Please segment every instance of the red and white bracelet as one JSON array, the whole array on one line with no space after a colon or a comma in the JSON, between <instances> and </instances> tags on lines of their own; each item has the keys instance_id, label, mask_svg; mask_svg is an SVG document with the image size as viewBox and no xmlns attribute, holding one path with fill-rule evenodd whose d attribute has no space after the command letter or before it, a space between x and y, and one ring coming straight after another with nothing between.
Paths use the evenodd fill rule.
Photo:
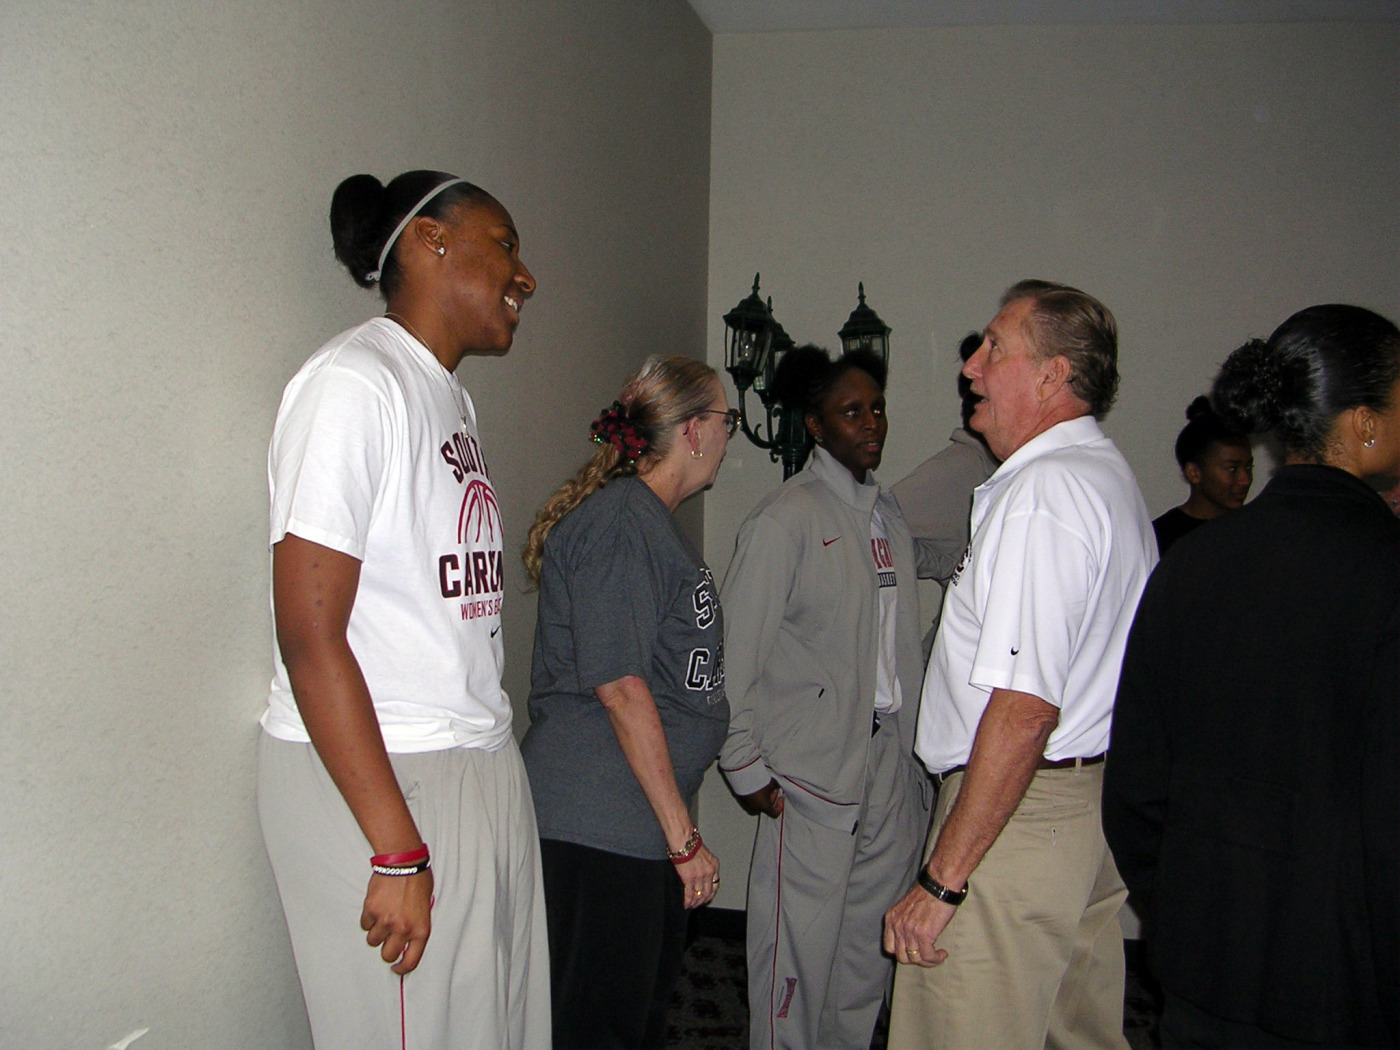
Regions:
<instances>
[{"instance_id":1,"label":"red and white bracelet","mask_svg":"<svg viewBox=\"0 0 1400 1050\"><path fill-rule=\"evenodd\" d=\"M417 848L406 852L379 854L371 857L371 867L373 872L380 875L400 877L414 875L431 869L428 846L424 844Z\"/></svg>"}]
</instances>

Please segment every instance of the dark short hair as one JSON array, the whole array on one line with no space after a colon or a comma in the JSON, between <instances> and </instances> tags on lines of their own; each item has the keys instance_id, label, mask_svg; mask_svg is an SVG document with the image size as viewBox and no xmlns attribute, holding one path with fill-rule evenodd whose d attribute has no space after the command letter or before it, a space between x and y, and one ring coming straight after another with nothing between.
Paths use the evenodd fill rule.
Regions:
<instances>
[{"instance_id":1,"label":"dark short hair","mask_svg":"<svg viewBox=\"0 0 1400 1050\"><path fill-rule=\"evenodd\" d=\"M881 391L885 389L887 377L887 365L879 355L867 350L853 350L833 360L825 349L812 344L806 344L785 352L774 374L772 385L773 396L784 408L797 410L805 414L819 414L823 404L846 373L853 370L862 371L872 379Z\"/></svg>"},{"instance_id":2,"label":"dark short hair","mask_svg":"<svg viewBox=\"0 0 1400 1050\"><path fill-rule=\"evenodd\" d=\"M1400 378L1400 331L1393 322L1365 308L1342 304L1312 305L1288 317L1266 341L1251 340L1228 356L1214 384L1212 400L1224 423L1241 433L1272 432L1288 451L1313 460L1322 459L1335 419L1346 410L1364 405L1380 412L1390 408L1394 386Z\"/></svg>"},{"instance_id":3,"label":"dark short hair","mask_svg":"<svg viewBox=\"0 0 1400 1050\"><path fill-rule=\"evenodd\" d=\"M1046 281L1030 279L1013 284L1002 297L1001 306L1022 300L1031 300L1032 308L1028 321L1031 342L1042 359L1057 356L1066 356L1071 368L1069 383L1073 393L1087 405L1095 418L1102 419L1112 406L1119 387L1117 364L1117 325L1113 314L1097 299L1073 287Z\"/></svg>"}]
</instances>

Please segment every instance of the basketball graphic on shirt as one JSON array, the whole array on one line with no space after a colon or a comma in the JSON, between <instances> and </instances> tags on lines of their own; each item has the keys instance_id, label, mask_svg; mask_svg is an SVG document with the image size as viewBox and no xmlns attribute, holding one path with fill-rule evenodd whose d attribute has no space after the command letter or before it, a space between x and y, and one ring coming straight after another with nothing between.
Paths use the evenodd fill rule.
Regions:
<instances>
[{"instance_id":1,"label":"basketball graphic on shirt","mask_svg":"<svg viewBox=\"0 0 1400 1050\"><path fill-rule=\"evenodd\" d=\"M496 497L489 483L479 478L471 481L466 487L459 516L458 543L480 543L484 535L488 542L494 542L499 535L503 535L503 525Z\"/></svg>"}]
</instances>

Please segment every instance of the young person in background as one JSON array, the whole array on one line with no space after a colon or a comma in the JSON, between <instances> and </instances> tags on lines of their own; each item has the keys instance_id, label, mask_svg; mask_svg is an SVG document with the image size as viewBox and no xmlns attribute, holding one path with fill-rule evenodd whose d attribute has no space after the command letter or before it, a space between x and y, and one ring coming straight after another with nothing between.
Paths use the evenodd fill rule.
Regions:
<instances>
[{"instance_id":1,"label":"young person in background","mask_svg":"<svg viewBox=\"0 0 1400 1050\"><path fill-rule=\"evenodd\" d=\"M1201 396L1193 400L1186 413L1188 422L1176 439L1175 455L1184 478L1190 487L1190 495L1185 503L1168 511L1152 521L1161 557L1180 538L1206 522L1243 506L1253 480L1253 455L1248 438L1229 429L1220 421L1207 397Z\"/></svg>"}]
</instances>

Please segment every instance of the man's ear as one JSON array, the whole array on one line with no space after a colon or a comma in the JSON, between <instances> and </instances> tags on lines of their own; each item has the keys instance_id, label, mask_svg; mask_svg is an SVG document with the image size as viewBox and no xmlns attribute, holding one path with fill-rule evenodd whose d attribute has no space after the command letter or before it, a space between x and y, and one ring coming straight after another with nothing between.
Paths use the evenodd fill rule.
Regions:
<instances>
[{"instance_id":1,"label":"man's ear","mask_svg":"<svg viewBox=\"0 0 1400 1050\"><path fill-rule=\"evenodd\" d=\"M1183 475L1190 485L1199 485L1203 477L1201 469L1199 465L1193 462L1188 462L1183 468Z\"/></svg>"},{"instance_id":2,"label":"man's ear","mask_svg":"<svg viewBox=\"0 0 1400 1050\"><path fill-rule=\"evenodd\" d=\"M1068 384L1072 372L1072 368L1068 358L1063 355L1055 355L1042 363L1040 376L1037 382L1037 394L1040 401L1045 402L1050 400Z\"/></svg>"},{"instance_id":3,"label":"man's ear","mask_svg":"<svg viewBox=\"0 0 1400 1050\"><path fill-rule=\"evenodd\" d=\"M804 416L804 424L807 431L814 441L820 443L822 439L822 434L819 419L814 413L806 413Z\"/></svg>"}]
</instances>

